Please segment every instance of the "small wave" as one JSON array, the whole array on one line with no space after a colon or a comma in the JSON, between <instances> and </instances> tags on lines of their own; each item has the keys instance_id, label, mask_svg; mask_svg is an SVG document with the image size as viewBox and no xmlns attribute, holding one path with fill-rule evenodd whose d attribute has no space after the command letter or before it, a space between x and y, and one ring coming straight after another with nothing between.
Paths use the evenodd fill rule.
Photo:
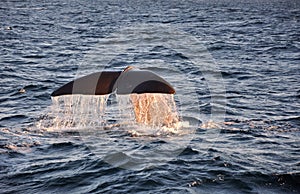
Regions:
<instances>
[{"instance_id":1,"label":"small wave","mask_svg":"<svg viewBox=\"0 0 300 194\"><path fill-rule=\"evenodd\" d=\"M25 115L9 115L11 116L2 117L0 120L1 121L19 121L23 119L26 119L28 117Z\"/></svg>"}]
</instances>

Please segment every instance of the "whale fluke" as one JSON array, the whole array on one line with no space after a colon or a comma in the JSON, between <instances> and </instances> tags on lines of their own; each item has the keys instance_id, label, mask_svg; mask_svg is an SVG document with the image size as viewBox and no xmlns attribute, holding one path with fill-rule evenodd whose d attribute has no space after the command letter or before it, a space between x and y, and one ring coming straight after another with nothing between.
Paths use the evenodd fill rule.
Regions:
<instances>
[{"instance_id":1,"label":"whale fluke","mask_svg":"<svg viewBox=\"0 0 300 194\"><path fill-rule=\"evenodd\" d=\"M174 94L175 90L169 83L159 76L152 72L147 70L140 70L130 66L121 71L106 71L94 73L77 79L66 84L62 86L53 92L51 96L71 95L75 94L90 95L104 95L109 94L115 92L118 94L130 94L134 93L138 94L145 93L161 93Z\"/></svg>"}]
</instances>

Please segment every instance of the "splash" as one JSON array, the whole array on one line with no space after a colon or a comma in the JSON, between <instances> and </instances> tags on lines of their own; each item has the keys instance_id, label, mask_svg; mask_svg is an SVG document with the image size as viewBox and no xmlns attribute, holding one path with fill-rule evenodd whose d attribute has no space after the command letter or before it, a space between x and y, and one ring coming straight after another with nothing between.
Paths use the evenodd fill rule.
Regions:
<instances>
[{"instance_id":1,"label":"splash","mask_svg":"<svg viewBox=\"0 0 300 194\"><path fill-rule=\"evenodd\" d=\"M132 104L133 104L136 122L139 123L144 124L148 126L159 127L174 127L175 124L179 122L179 117L177 112L175 103L173 95L167 94L151 94L145 93L147 94L131 94L130 96Z\"/></svg>"},{"instance_id":2,"label":"splash","mask_svg":"<svg viewBox=\"0 0 300 194\"><path fill-rule=\"evenodd\" d=\"M70 129L79 128L83 128L95 126L103 126L105 122L105 118L104 117L105 113L106 105L109 95L96 96L70 95L64 96L52 97L52 104L50 108L50 112L47 114L46 119L42 119L37 125L39 128L43 128L47 130Z\"/></svg>"},{"instance_id":3,"label":"splash","mask_svg":"<svg viewBox=\"0 0 300 194\"><path fill-rule=\"evenodd\" d=\"M117 95L112 94L110 95L70 95L54 97L52 99L52 105L46 119L42 119L38 124L38 128L46 128L46 130L78 129L91 128L109 128L109 126L125 126L132 135L137 136L141 134L146 134L142 132L147 130L147 133L159 135L163 133L177 133L178 129L182 127L179 115L177 111L174 96L169 94L154 94L147 93L143 94Z\"/></svg>"},{"instance_id":4,"label":"splash","mask_svg":"<svg viewBox=\"0 0 300 194\"><path fill-rule=\"evenodd\" d=\"M127 131L134 137L147 136L155 137L158 136L167 136L176 134L177 135L183 135L186 131L183 130L184 127L189 127L188 122L182 122L176 107L176 104L174 99L174 95L170 94L148 93L143 94L132 94L124 96L120 96L118 100L119 106L124 113L121 115L127 115L128 120L134 118L134 125L129 126L130 130ZM130 111L126 111L123 107L129 107Z\"/></svg>"}]
</instances>

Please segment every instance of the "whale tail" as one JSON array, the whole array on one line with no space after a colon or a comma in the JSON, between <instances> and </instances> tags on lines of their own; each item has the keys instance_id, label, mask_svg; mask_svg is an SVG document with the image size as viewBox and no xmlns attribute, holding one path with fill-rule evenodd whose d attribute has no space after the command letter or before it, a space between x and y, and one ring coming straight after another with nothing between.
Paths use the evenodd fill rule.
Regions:
<instances>
[{"instance_id":1,"label":"whale tail","mask_svg":"<svg viewBox=\"0 0 300 194\"><path fill-rule=\"evenodd\" d=\"M165 80L151 71L137 69L130 66L121 71L106 71L94 73L74 80L62 86L56 90L51 94L52 97L66 95L82 94L83 95L104 95L109 94L115 92L118 94L133 94L152 93L156 93L175 94L175 89Z\"/></svg>"},{"instance_id":2,"label":"whale tail","mask_svg":"<svg viewBox=\"0 0 300 194\"><path fill-rule=\"evenodd\" d=\"M66 95L73 95L77 94L86 95L104 95L112 93L121 94L130 94L130 99L133 106L136 120L137 123L141 123L146 125L163 126L169 127L178 122L179 118L174 106L174 103L169 103L174 101L173 96L162 94L174 94L175 90L169 83L159 76L150 71L140 70L129 66L122 71L106 71L94 73L74 80L60 87L51 94L52 97Z\"/></svg>"}]
</instances>

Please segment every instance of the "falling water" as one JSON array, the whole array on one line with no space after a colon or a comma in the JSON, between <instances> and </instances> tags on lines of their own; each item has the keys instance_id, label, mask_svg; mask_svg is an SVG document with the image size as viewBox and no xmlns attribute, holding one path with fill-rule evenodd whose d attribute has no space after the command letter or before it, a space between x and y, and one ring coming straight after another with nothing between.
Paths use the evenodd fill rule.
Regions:
<instances>
[{"instance_id":1,"label":"falling water","mask_svg":"<svg viewBox=\"0 0 300 194\"><path fill-rule=\"evenodd\" d=\"M52 97L52 104L46 118L42 120L38 123L38 127L42 128L46 128L48 130L67 129L84 128L94 126L103 126L105 122L105 117L104 119L105 113L106 105L109 95L96 96L82 95L69 95L65 96Z\"/></svg>"},{"instance_id":2,"label":"falling water","mask_svg":"<svg viewBox=\"0 0 300 194\"><path fill-rule=\"evenodd\" d=\"M122 120L126 120L129 128L129 133L134 136L157 136L175 134L182 134L186 132L180 129L184 126L188 126L186 122L180 121L179 113L176 108L176 104L174 99L174 95L170 94L148 93L143 94L138 94L122 95L118 96L118 102L120 111L123 119ZM133 125L132 124L131 120L135 121Z\"/></svg>"},{"instance_id":3,"label":"falling water","mask_svg":"<svg viewBox=\"0 0 300 194\"><path fill-rule=\"evenodd\" d=\"M180 127L179 123L180 119L176 107L174 96L169 94L153 94L147 93L145 94L115 95L92 95L72 95L53 97L51 107L46 119L41 120L38 124L39 128L56 129L54 130L69 129L78 129L106 127L114 124L131 126L129 132L135 135L144 134L140 131L147 131L147 134L152 133L159 134L167 132L175 133Z\"/></svg>"},{"instance_id":4,"label":"falling water","mask_svg":"<svg viewBox=\"0 0 300 194\"><path fill-rule=\"evenodd\" d=\"M54 122L56 128L61 127L65 128L76 127L83 127L98 126L103 124L104 120L103 118L105 110L107 100L109 96L108 95L100 96L85 96L76 95L72 96L66 96L53 98L53 102L52 111L55 117Z\"/></svg>"},{"instance_id":5,"label":"falling water","mask_svg":"<svg viewBox=\"0 0 300 194\"><path fill-rule=\"evenodd\" d=\"M145 93L147 94L132 94L130 95L134 110L137 122L140 123L147 125L161 127L165 126L167 127L171 127L176 123L180 120L179 119L174 100L173 95L165 94L149 94Z\"/></svg>"}]
</instances>

